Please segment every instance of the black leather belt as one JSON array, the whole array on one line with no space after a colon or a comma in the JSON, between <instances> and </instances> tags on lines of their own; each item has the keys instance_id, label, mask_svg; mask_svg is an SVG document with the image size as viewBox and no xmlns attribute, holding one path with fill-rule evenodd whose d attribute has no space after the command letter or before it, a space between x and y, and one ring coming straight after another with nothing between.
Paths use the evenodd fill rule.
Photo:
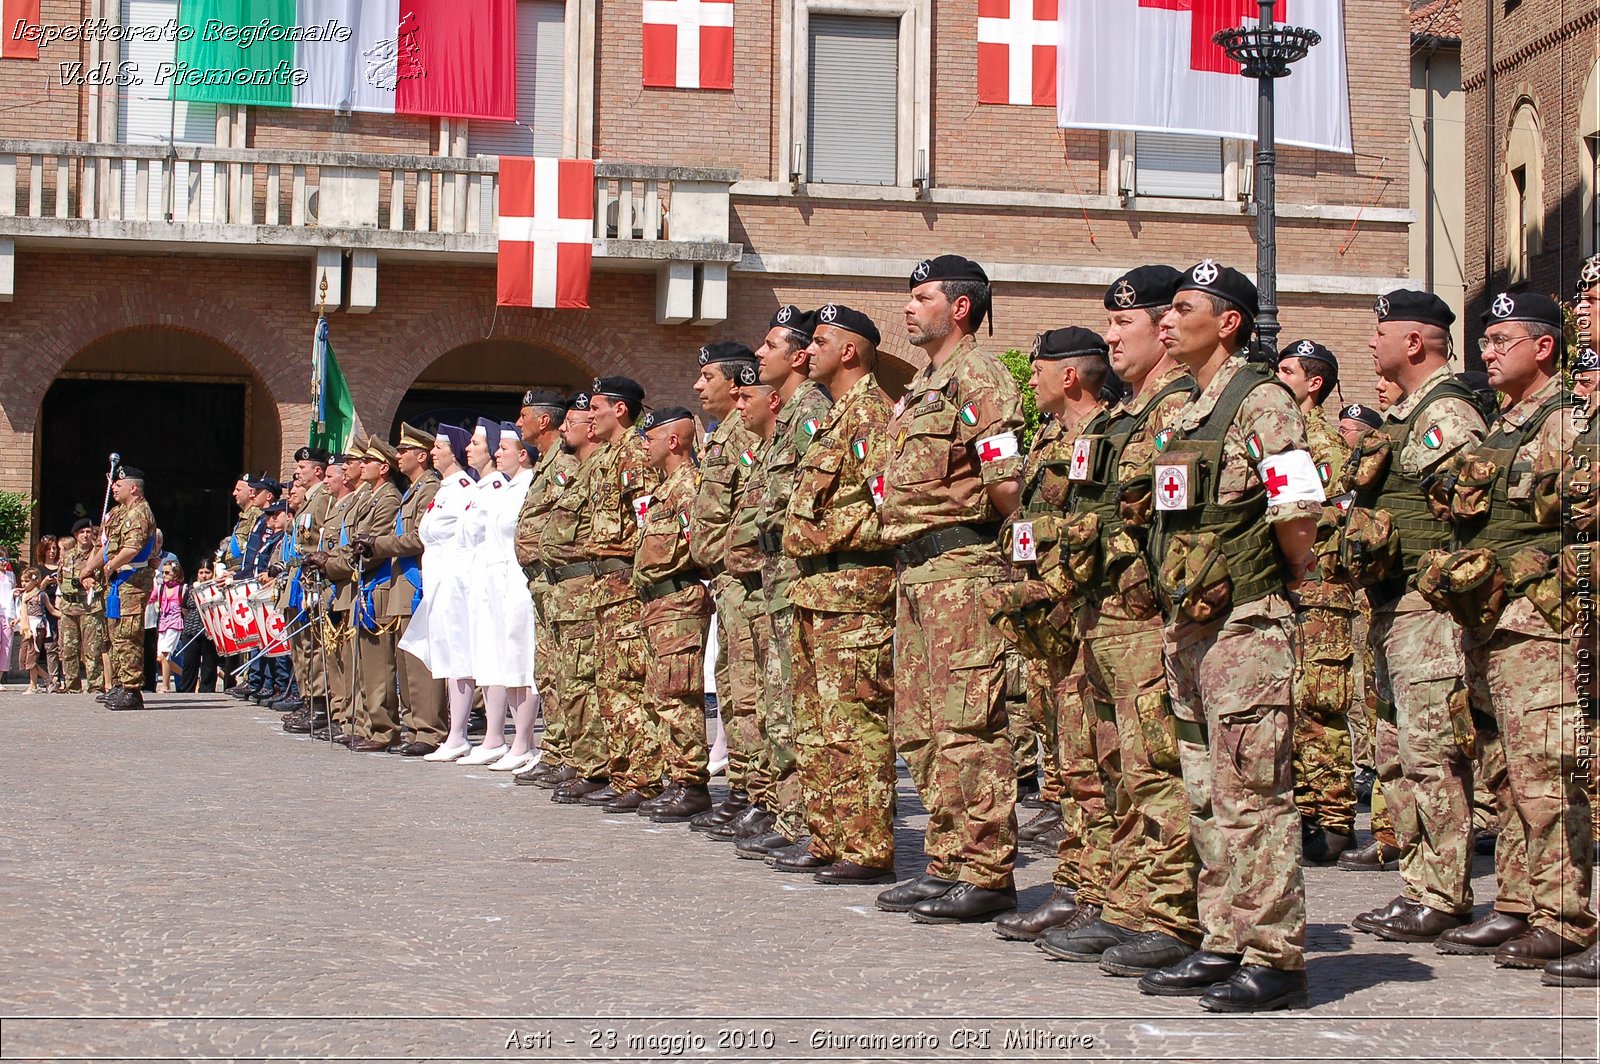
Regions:
<instances>
[{"instance_id":1,"label":"black leather belt","mask_svg":"<svg viewBox=\"0 0 1600 1064\"><path fill-rule=\"evenodd\" d=\"M729 573L727 574L742 584L748 593L759 592L763 586L763 580L760 572L739 574Z\"/></svg>"},{"instance_id":2,"label":"black leather belt","mask_svg":"<svg viewBox=\"0 0 1600 1064\"><path fill-rule=\"evenodd\" d=\"M693 577L676 575L640 589L638 595L642 602L647 603L669 596L683 590L700 585L700 581Z\"/></svg>"},{"instance_id":3,"label":"black leather belt","mask_svg":"<svg viewBox=\"0 0 1600 1064\"><path fill-rule=\"evenodd\" d=\"M546 568L542 563L532 563L527 565L522 566L522 570L527 580L531 582L539 579L545 576Z\"/></svg>"},{"instance_id":4,"label":"black leather belt","mask_svg":"<svg viewBox=\"0 0 1600 1064\"><path fill-rule=\"evenodd\" d=\"M547 567L544 572L545 579L552 584L557 584L583 576L593 576L596 568L592 562L585 561L562 566Z\"/></svg>"},{"instance_id":5,"label":"black leather belt","mask_svg":"<svg viewBox=\"0 0 1600 1064\"><path fill-rule=\"evenodd\" d=\"M60 599L63 603L78 606L87 606L87 597L86 593L79 593L59 592L58 594Z\"/></svg>"},{"instance_id":6,"label":"black leather belt","mask_svg":"<svg viewBox=\"0 0 1600 1064\"><path fill-rule=\"evenodd\" d=\"M866 568L893 567L896 553L890 551L868 552L864 551L841 551L815 556L802 557L795 559L800 573L805 576Z\"/></svg>"},{"instance_id":7,"label":"black leather belt","mask_svg":"<svg viewBox=\"0 0 1600 1064\"><path fill-rule=\"evenodd\" d=\"M782 554L782 531L773 532L764 531L759 534L759 544L763 552L769 555Z\"/></svg>"},{"instance_id":8,"label":"black leather belt","mask_svg":"<svg viewBox=\"0 0 1600 1064\"><path fill-rule=\"evenodd\" d=\"M726 573L726 566L724 562L719 561L712 564L708 570L708 574L711 579L715 579Z\"/></svg>"},{"instance_id":9,"label":"black leather belt","mask_svg":"<svg viewBox=\"0 0 1600 1064\"><path fill-rule=\"evenodd\" d=\"M598 575L605 575L622 572L631 571L634 566L630 560L622 558L605 558L592 563L594 572Z\"/></svg>"},{"instance_id":10,"label":"black leather belt","mask_svg":"<svg viewBox=\"0 0 1600 1064\"><path fill-rule=\"evenodd\" d=\"M961 547L986 543L992 545L999 530L999 524L979 526L953 526L928 533L899 547L895 552L898 559L909 568L919 566L947 552Z\"/></svg>"}]
</instances>

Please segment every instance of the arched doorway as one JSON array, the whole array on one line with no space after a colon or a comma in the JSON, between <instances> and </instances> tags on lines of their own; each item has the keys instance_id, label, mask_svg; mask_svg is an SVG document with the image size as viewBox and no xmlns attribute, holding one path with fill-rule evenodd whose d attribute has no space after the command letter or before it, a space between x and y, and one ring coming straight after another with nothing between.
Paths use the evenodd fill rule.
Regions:
<instances>
[{"instance_id":1,"label":"arched doorway","mask_svg":"<svg viewBox=\"0 0 1600 1064\"><path fill-rule=\"evenodd\" d=\"M397 438L401 421L430 432L440 423L470 426L479 416L504 421L516 420L524 391L541 387L567 394L590 385L592 373L550 350L524 340L490 340L463 345L440 357L421 372L400 401L390 431L390 439Z\"/></svg>"},{"instance_id":2,"label":"arched doorway","mask_svg":"<svg viewBox=\"0 0 1600 1064\"><path fill-rule=\"evenodd\" d=\"M163 533L165 549L177 554L188 570L212 551L236 520L230 491L242 470L280 475L281 431L278 413L263 381L226 346L206 336L160 327L128 329L103 338L80 351L54 380L42 401L35 439L40 532L64 534L81 515L98 519L105 495L109 455L114 452L146 473L149 499Z\"/></svg>"}]
</instances>

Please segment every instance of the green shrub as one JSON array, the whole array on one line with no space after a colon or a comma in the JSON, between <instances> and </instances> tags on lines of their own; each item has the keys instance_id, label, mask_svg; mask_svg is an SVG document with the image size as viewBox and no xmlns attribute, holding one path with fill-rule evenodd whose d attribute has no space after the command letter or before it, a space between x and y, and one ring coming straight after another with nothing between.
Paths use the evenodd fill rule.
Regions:
<instances>
[{"instance_id":1,"label":"green shrub","mask_svg":"<svg viewBox=\"0 0 1600 1064\"><path fill-rule=\"evenodd\" d=\"M30 533L32 514L35 504L27 495L0 490L0 544L7 548L12 557L16 557L20 546L27 541Z\"/></svg>"},{"instance_id":2,"label":"green shrub","mask_svg":"<svg viewBox=\"0 0 1600 1064\"><path fill-rule=\"evenodd\" d=\"M1041 416L1028 383L1031 373L1031 364L1028 354L1017 349L1011 349L1002 353L1000 357L1012 375L1021 391L1026 423L1020 438L1020 452L1026 454L1040 422Z\"/></svg>"}]
</instances>

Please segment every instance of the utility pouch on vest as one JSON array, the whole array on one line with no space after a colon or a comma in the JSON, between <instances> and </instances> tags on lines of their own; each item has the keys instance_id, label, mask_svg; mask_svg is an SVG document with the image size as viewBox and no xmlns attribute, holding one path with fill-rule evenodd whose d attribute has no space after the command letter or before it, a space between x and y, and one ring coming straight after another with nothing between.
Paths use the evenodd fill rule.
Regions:
<instances>
[{"instance_id":1,"label":"utility pouch on vest","mask_svg":"<svg viewBox=\"0 0 1600 1064\"><path fill-rule=\"evenodd\" d=\"M1577 608L1580 591L1592 596L1595 588L1600 587L1600 544L1589 543L1568 545L1559 552L1556 563L1565 596L1573 603L1574 621L1581 619L1581 611Z\"/></svg>"},{"instance_id":2,"label":"utility pouch on vest","mask_svg":"<svg viewBox=\"0 0 1600 1064\"><path fill-rule=\"evenodd\" d=\"M1153 513L1153 479L1149 476L1139 476L1124 483L1119 490L1117 502L1118 517L1123 523L1135 527L1146 527L1150 525Z\"/></svg>"},{"instance_id":3,"label":"utility pouch on vest","mask_svg":"<svg viewBox=\"0 0 1600 1064\"><path fill-rule=\"evenodd\" d=\"M1126 528L1120 528L1103 541L1103 563L1105 572L1101 587L1119 597L1130 619L1140 620L1154 617L1159 609L1147 562L1138 542Z\"/></svg>"},{"instance_id":4,"label":"utility pouch on vest","mask_svg":"<svg viewBox=\"0 0 1600 1064\"><path fill-rule=\"evenodd\" d=\"M1453 735L1457 745L1468 758L1475 758L1478 752L1477 735L1477 728L1472 716L1469 693L1465 685L1461 684L1454 689L1447 698L1447 708Z\"/></svg>"},{"instance_id":5,"label":"utility pouch on vest","mask_svg":"<svg viewBox=\"0 0 1600 1064\"><path fill-rule=\"evenodd\" d=\"M1338 561L1359 587L1375 586L1390 578L1399 564L1400 540L1391 515L1387 510L1353 506L1348 512L1339 541Z\"/></svg>"},{"instance_id":6,"label":"utility pouch on vest","mask_svg":"<svg viewBox=\"0 0 1600 1064\"><path fill-rule=\"evenodd\" d=\"M1038 639L1040 629L1048 625L1046 618L1053 604L1048 593L1039 581L1026 580L1012 583L993 585L980 594L980 603L1002 635L1026 657L1044 661L1048 652L1045 645Z\"/></svg>"},{"instance_id":7,"label":"utility pouch on vest","mask_svg":"<svg viewBox=\"0 0 1600 1064\"><path fill-rule=\"evenodd\" d=\"M1372 488L1380 483L1389 463L1394 445L1393 439L1380 429L1369 429L1359 437L1347 465L1352 472L1353 485L1358 489Z\"/></svg>"},{"instance_id":8,"label":"utility pouch on vest","mask_svg":"<svg viewBox=\"0 0 1600 1064\"><path fill-rule=\"evenodd\" d=\"M1181 617L1196 623L1205 623L1226 614L1232 605L1232 582L1219 536L1209 532L1183 532L1172 536L1158 576L1160 592L1169 609L1169 616Z\"/></svg>"},{"instance_id":9,"label":"utility pouch on vest","mask_svg":"<svg viewBox=\"0 0 1600 1064\"><path fill-rule=\"evenodd\" d=\"M1491 627L1496 623L1508 602L1507 575L1492 550L1479 548L1452 552L1437 549L1426 552L1418 561L1417 590L1435 610L1449 615L1465 630L1476 630Z\"/></svg>"},{"instance_id":10,"label":"utility pouch on vest","mask_svg":"<svg viewBox=\"0 0 1600 1064\"><path fill-rule=\"evenodd\" d=\"M1100 516L1093 512L1083 512L1070 515L1065 519L1062 535L1063 564L1069 569L1072 581L1079 587L1087 587L1097 583L1101 571Z\"/></svg>"},{"instance_id":11,"label":"utility pouch on vest","mask_svg":"<svg viewBox=\"0 0 1600 1064\"><path fill-rule=\"evenodd\" d=\"M1485 458L1468 455L1462 457L1449 472L1443 471L1426 486L1434 516L1442 520L1471 521L1484 517L1489 513L1494 482L1499 473L1498 464Z\"/></svg>"},{"instance_id":12,"label":"utility pouch on vest","mask_svg":"<svg viewBox=\"0 0 1600 1064\"><path fill-rule=\"evenodd\" d=\"M1562 467L1556 463L1542 468L1537 462L1531 474L1532 482L1529 497L1530 514L1536 523L1545 528L1560 527L1563 516L1563 502L1561 481Z\"/></svg>"},{"instance_id":13,"label":"utility pouch on vest","mask_svg":"<svg viewBox=\"0 0 1600 1064\"><path fill-rule=\"evenodd\" d=\"M1070 566L1066 564L1066 548L1064 543L1059 541L1047 549L1041 549L1037 555L1036 566L1038 577L1051 596L1057 601L1069 601L1081 595L1079 586L1073 578Z\"/></svg>"},{"instance_id":14,"label":"utility pouch on vest","mask_svg":"<svg viewBox=\"0 0 1600 1064\"><path fill-rule=\"evenodd\" d=\"M1568 592L1563 563L1567 549L1554 555L1535 547L1528 547L1514 554L1507 564L1507 582L1511 594L1525 596L1555 633L1565 633L1578 619L1577 596Z\"/></svg>"}]
</instances>

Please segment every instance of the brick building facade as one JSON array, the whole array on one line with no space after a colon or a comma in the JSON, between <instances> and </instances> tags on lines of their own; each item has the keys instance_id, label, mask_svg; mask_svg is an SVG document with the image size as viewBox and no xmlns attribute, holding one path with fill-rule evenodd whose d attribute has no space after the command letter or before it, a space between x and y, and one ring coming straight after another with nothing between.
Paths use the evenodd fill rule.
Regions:
<instances>
[{"instance_id":1,"label":"brick building facade","mask_svg":"<svg viewBox=\"0 0 1600 1064\"><path fill-rule=\"evenodd\" d=\"M61 522L66 499L49 485L67 465L86 462L69 441L94 441L87 465L103 476L105 449L156 472L164 459L141 451L143 439L182 411L174 404L195 381L236 385L226 402L243 406L226 447L251 469L276 469L307 434L316 282L328 275L334 344L366 428L385 431L415 396L508 399L530 383L573 387L604 371L637 375L659 403L691 400L692 354L710 339L757 340L778 303L851 302L881 324L890 384L906 379L921 356L906 342L901 312L908 269L923 256L954 250L983 261L996 283L994 346L1027 348L1036 332L1069 323L1100 325L1102 289L1122 270L1145 261L1188 265L1205 255L1253 271L1255 252L1243 143L1217 142L1210 190L1194 197L1140 194L1140 136L1057 129L1054 108L977 104L976 21L971 3L937 0L785 0L772 6L737 2L735 78L732 92L641 88L640 0L567 0L554 11L563 61L545 84L562 97L560 128L539 131L566 152L600 160L595 270L589 311L495 310L494 158L478 159L470 121L250 107L187 116L178 149L139 145L128 88L63 85L62 64L121 61L118 45L80 40L46 45L39 61L0 64L0 489L44 494L46 523ZM1344 358L1346 398L1371 399L1371 298L1406 277L1409 251L1407 3L1345 0L1354 155L1280 148L1280 286L1284 341L1315 335ZM822 24L848 36L856 20L891 42L895 76L887 111L889 184L817 179L809 142L840 104L807 76ZM175 0L43 0L44 24L156 17ZM140 404L107 418L65 403L72 381L144 383ZM227 522L226 483L189 505L197 520Z\"/></svg>"},{"instance_id":2,"label":"brick building facade","mask_svg":"<svg viewBox=\"0 0 1600 1064\"><path fill-rule=\"evenodd\" d=\"M1569 300L1583 259L1600 251L1600 213L1595 205L1600 188L1600 8L1591 0L1467 0L1461 5L1463 89L1466 97L1467 195L1466 261L1469 317L1475 323L1489 293L1509 287L1540 291Z\"/></svg>"}]
</instances>

